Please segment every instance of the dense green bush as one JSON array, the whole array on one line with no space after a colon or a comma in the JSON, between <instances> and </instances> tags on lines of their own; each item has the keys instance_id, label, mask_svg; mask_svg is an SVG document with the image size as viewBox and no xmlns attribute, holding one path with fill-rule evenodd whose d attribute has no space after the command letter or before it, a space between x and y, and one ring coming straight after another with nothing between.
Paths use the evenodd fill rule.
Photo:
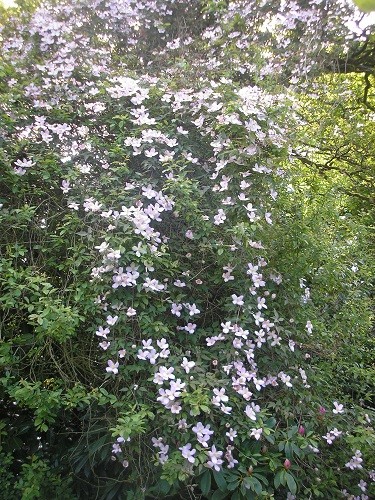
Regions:
<instances>
[{"instance_id":1,"label":"dense green bush","mask_svg":"<svg viewBox=\"0 0 375 500\"><path fill-rule=\"evenodd\" d=\"M0 163L0 270L0 366L0 441L2 498L96 498L109 499L174 498L242 499L265 498L370 498L374 491L373 420L374 373L371 328L370 180L366 170L354 196L350 195L357 161L373 167L370 145L373 115L367 101L354 110L360 88L357 77L347 77L349 115L329 114L327 102L338 98L342 75L332 75L328 88L321 75L362 39L349 41L346 20L355 15L338 1L329 7L290 2L269 6L262 2L114 1L84 0L77 2L20 3L22 8L2 12L0 75ZM329 159L345 133L355 145L350 157ZM324 23L330 29L302 60L298 39L309 44ZM331 92L324 108L310 92ZM342 173L347 163L354 168L349 177ZM334 39L343 41L343 47L331 47Z\"/></svg>"}]
</instances>

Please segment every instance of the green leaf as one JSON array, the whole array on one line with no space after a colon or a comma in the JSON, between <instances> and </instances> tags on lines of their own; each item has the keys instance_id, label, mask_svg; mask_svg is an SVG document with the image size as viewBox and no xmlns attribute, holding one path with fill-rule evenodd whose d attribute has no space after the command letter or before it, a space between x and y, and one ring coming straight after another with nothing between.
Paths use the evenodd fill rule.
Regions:
<instances>
[{"instance_id":1,"label":"green leaf","mask_svg":"<svg viewBox=\"0 0 375 500\"><path fill-rule=\"evenodd\" d=\"M253 492L249 490L245 493L244 497L245 495L246 500L256 500L256 498Z\"/></svg>"},{"instance_id":2,"label":"green leaf","mask_svg":"<svg viewBox=\"0 0 375 500\"><path fill-rule=\"evenodd\" d=\"M288 473L286 473L286 480L288 487L290 491L293 495L297 492L297 485L295 480L292 474Z\"/></svg>"},{"instance_id":3,"label":"green leaf","mask_svg":"<svg viewBox=\"0 0 375 500\"><path fill-rule=\"evenodd\" d=\"M215 471L214 470L213 474L215 481L218 487L221 491L226 491L227 489L227 483L225 479L222 471L217 472Z\"/></svg>"},{"instance_id":4,"label":"green leaf","mask_svg":"<svg viewBox=\"0 0 375 500\"><path fill-rule=\"evenodd\" d=\"M211 471L207 470L208 471L205 471L200 480L200 486L202 493L202 494L207 496L211 489Z\"/></svg>"},{"instance_id":5,"label":"green leaf","mask_svg":"<svg viewBox=\"0 0 375 500\"><path fill-rule=\"evenodd\" d=\"M157 484L157 491L162 494L166 496L169 492L171 488L171 484L169 484L167 480L161 479Z\"/></svg>"},{"instance_id":6,"label":"green leaf","mask_svg":"<svg viewBox=\"0 0 375 500\"><path fill-rule=\"evenodd\" d=\"M229 491L233 491L238 488L238 483L239 485L238 481L234 481L236 482L232 482L227 485L227 490Z\"/></svg>"},{"instance_id":7,"label":"green leaf","mask_svg":"<svg viewBox=\"0 0 375 500\"><path fill-rule=\"evenodd\" d=\"M258 495L262 493L263 487L262 489L262 485L259 480L254 477L252 477L253 483L252 488Z\"/></svg>"},{"instance_id":8,"label":"green leaf","mask_svg":"<svg viewBox=\"0 0 375 500\"><path fill-rule=\"evenodd\" d=\"M274 481L275 488L277 488L281 485L285 485L286 481L286 480L285 476L286 472L283 468L282 470L278 471L275 476Z\"/></svg>"},{"instance_id":9,"label":"green leaf","mask_svg":"<svg viewBox=\"0 0 375 500\"><path fill-rule=\"evenodd\" d=\"M275 439L273 435L269 435L263 434L266 440L272 444L276 443L275 442Z\"/></svg>"},{"instance_id":10,"label":"green leaf","mask_svg":"<svg viewBox=\"0 0 375 500\"><path fill-rule=\"evenodd\" d=\"M293 443L292 445L292 449L295 454L299 457L301 456L301 450L297 445Z\"/></svg>"},{"instance_id":11,"label":"green leaf","mask_svg":"<svg viewBox=\"0 0 375 500\"><path fill-rule=\"evenodd\" d=\"M89 454L92 455L100 448L104 446L107 440L107 436L105 435L104 435L93 444L91 445L90 446L88 450Z\"/></svg>"},{"instance_id":12,"label":"green leaf","mask_svg":"<svg viewBox=\"0 0 375 500\"><path fill-rule=\"evenodd\" d=\"M226 498L228 494L227 492L219 491L221 490L216 490L211 497L211 500L222 500Z\"/></svg>"},{"instance_id":13,"label":"green leaf","mask_svg":"<svg viewBox=\"0 0 375 500\"><path fill-rule=\"evenodd\" d=\"M264 424L266 427L273 428L276 424L276 419L273 417L271 417L265 421Z\"/></svg>"}]
</instances>

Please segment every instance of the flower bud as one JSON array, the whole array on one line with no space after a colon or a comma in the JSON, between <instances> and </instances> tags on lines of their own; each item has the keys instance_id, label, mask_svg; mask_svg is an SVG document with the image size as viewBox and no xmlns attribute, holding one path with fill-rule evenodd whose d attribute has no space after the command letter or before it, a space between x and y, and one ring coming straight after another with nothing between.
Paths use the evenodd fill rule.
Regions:
<instances>
[{"instance_id":1,"label":"flower bud","mask_svg":"<svg viewBox=\"0 0 375 500\"><path fill-rule=\"evenodd\" d=\"M287 470L290 469L291 465L291 463L289 459L285 459L284 464L283 464L285 469Z\"/></svg>"},{"instance_id":2,"label":"flower bud","mask_svg":"<svg viewBox=\"0 0 375 500\"><path fill-rule=\"evenodd\" d=\"M302 437L305 433L305 428L301 425L302 426L299 426L298 432Z\"/></svg>"}]
</instances>

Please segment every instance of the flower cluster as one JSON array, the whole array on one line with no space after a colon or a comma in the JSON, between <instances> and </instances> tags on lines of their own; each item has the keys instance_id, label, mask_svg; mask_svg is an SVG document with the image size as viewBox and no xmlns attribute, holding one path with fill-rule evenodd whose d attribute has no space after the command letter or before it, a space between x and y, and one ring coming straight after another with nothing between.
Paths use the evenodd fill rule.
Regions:
<instances>
[{"instance_id":1,"label":"flower cluster","mask_svg":"<svg viewBox=\"0 0 375 500\"><path fill-rule=\"evenodd\" d=\"M303 9L294 2L275 3L237 0L225 8L211 9L216 2L194 2L179 0L84 0L74 3L66 0L34 9L11 37L1 36L2 56L10 68L19 69L19 80L6 82L7 89L16 86L23 104L7 137L14 145L7 166L11 179L34 187L52 177L51 190L56 190L69 220L82 222L82 231L73 233L85 242L87 258L92 261L84 288L92 291L97 314L91 320L92 337L98 340L99 378L118 395L139 419L125 421L130 438L115 428L111 459L123 463L126 450L140 442L138 452L150 453L150 435L154 458L167 474L171 463L184 479L206 468L216 472L248 466L247 446L255 457L265 456L270 445L276 458L269 470L271 476L279 466L288 487L295 481L288 456L293 453L316 460L318 427L325 418L332 418L322 439L329 445L345 433L332 426L348 409L334 400L316 414L314 375L310 378L310 361L314 338L320 327L307 279L281 274L278 241L287 238L284 225L291 214L280 209L279 202L294 206L293 191L285 166L292 161L293 142L299 118L291 89L283 91L268 78L274 73L286 78L293 89L302 74L311 75L320 64L320 53L334 51L329 39L320 43L321 20L329 24L334 16L333 8L318 0ZM198 17L194 28L174 30L175 20ZM362 453L359 449L345 467L352 470L363 469ZM178 68L186 64L189 74L205 75L180 81ZM183 51L185 59L162 70L161 58L178 59ZM300 55L303 45L314 47L309 61ZM283 401L291 401L299 409L283 408ZM307 415L311 422L305 427L296 424ZM346 48L348 37L338 33ZM301 35L300 48L292 42ZM230 70L223 71L230 55ZM344 5L337 12L346 13Z\"/></svg>"}]
</instances>

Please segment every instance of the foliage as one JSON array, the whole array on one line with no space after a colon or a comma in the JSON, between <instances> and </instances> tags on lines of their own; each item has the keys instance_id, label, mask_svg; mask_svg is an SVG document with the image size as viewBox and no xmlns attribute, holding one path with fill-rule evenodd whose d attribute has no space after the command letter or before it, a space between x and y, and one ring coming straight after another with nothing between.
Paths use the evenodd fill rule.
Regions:
<instances>
[{"instance_id":1,"label":"foliage","mask_svg":"<svg viewBox=\"0 0 375 500\"><path fill-rule=\"evenodd\" d=\"M196 498L240 500L258 498L370 498L374 491L374 341L371 335L371 252L373 144L373 77L363 67L371 64L373 35L367 28L361 34L351 31L349 20L361 23L359 13L341 2L175 1L90 0L37 3L22 0L15 9L1 10L0 105L0 224L0 367L0 476L4 498L98 498L105 499ZM347 56L353 74L337 74Z\"/></svg>"}]
</instances>

